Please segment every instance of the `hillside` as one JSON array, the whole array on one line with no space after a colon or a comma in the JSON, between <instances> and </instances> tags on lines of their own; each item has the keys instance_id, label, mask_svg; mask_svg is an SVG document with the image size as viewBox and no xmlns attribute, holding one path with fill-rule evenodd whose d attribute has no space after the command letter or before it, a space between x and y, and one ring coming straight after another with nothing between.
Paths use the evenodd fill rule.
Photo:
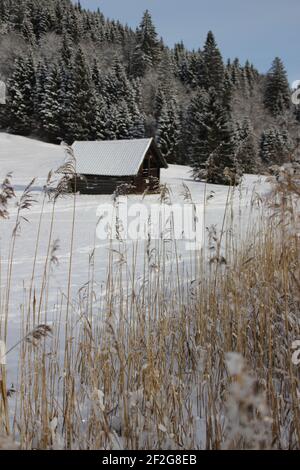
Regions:
<instances>
[{"instance_id":1,"label":"hillside","mask_svg":"<svg viewBox=\"0 0 300 470\"><path fill-rule=\"evenodd\" d=\"M0 184L4 179L7 173L12 172L11 180L18 200L22 197L23 192L32 179L37 178L30 190L34 203L24 214L27 222L23 222L20 233L22 242L15 245L15 262L18 268L14 271L11 304L11 322L19 324L19 305L22 301L22 284L27 277L35 256L36 242L41 213L43 213L42 229L38 248L36 273L37 279L41 276L47 250L48 234L51 225L52 201L47 198L45 204L43 190L49 171L57 169L65 160L65 154L62 146L44 143L40 141L4 133L0 133ZM110 242L106 240L95 239L95 232L98 218L97 211L100 205L114 202L112 195L95 196L77 195L76 200L76 224L74 246L74 271L72 279L72 295L76 295L78 289L84 284L86 275L86 263L93 246L95 250L94 256L99 260L94 272L98 283L105 282L107 263L107 252ZM171 202L184 206L184 193L187 187L194 202L202 207L206 199L206 223L208 227L216 226L217 231L221 229L228 196L228 187L220 185L208 185L193 181L191 167L170 164L167 170L162 169L161 182L169 187ZM52 288L48 295L54 303L58 289L66 288L70 251L70 237L74 207L73 197L69 195L58 199L55 204L55 214L52 239L57 241L59 247L56 254L58 262L55 272ZM245 231L250 224L249 215L252 211L251 201L255 193L263 195L270 189L261 177L247 174L241 187L232 200L233 208L239 216L240 223L244 226ZM12 233L16 220L18 208L12 201L9 205L10 220L0 220L1 261L5 266L9 252L10 237L6 234ZM161 199L160 194L146 196L138 195L129 196L129 208L139 203L150 210L152 204L158 204ZM185 242L179 240L180 265L189 260L191 253L186 249ZM135 270L141 275L143 264L141 256ZM142 254L147 241L141 239L138 251ZM134 244L133 240L126 240L129 252ZM13 342L16 334L14 325L10 332Z\"/></svg>"},{"instance_id":2,"label":"hillside","mask_svg":"<svg viewBox=\"0 0 300 470\"><path fill-rule=\"evenodd\" d=\"M252 63L235 58L225 61L213 30L196 50L190 50L181 42L169 47L158 35L150 11L145 11L136 30L104 16L100 10L87 11L76 0L0 0L0 449L32 450L40 462L39 451L52 450L44 458L56 460L55 450L76 450L75 465L80 465L80 451L92 451L82 457L85 467L91 457L97 465L113 459L113 464L189 464L203 464L206 458L195 450L300 450L300 286L300 106L292 102L290 85L283 60L276 56L265 75ZM288 6L263 8L259 1L237 6L237 2L216 1L228 11L228 23L209 0L209 24L217 19L230 36L231 52L243 33L257 58L262 52L257 20L266 36L263 55L269 60L277 46L267 36L270 26L283 44L292 43L289 28L297 34L296 15L290 14ZM178 3L172 1L156 2L166 25L178 11ZM197 0L183 6L199 23L205 2ZM135 450L147 451L147 463L143 453L133 458ZM177 15L186 31L190 26ZM246 52L241 41L240 54ZM120 1L115 1L119 15Z\"/></svg>"},{"instance_id":3,"label":"hillside","mask_svg":"<svg viewBox=\"0 0 300 470\"><path fill-rule=\"evenodd\" d=\"M62 158L62 147L8 134L0 134L0 177L6 170L17 170L11 181L15 191L14 197L8 185L1 187L0 209L4 207L7 212L0 211L0 245L1 279L0 330L9 351L1 368L1 380L8 384L0 392L0 446L8 447L7 434L23 449L173 449L278 449L299 448L297 395L294 391L299 385L298 369L291 361L291 345L299 336L299 243L295 234L299 232L299 182L291 180L291 172L283 173L273 196L265 180L254 175L246 175L239 189L193 181L190 167L173 165L162 172L161 194L141 196L131 195L128 199L129 218L137 226L136 214L167 201L182 205L199 204L204 218L196 220L197 230L206 234L202 250L175 238L171 220L159 238L126 239L118 237L112 240L99 238L96 229L109 205L113 204L112 196L71 195L53 199L43 192L42 184L27 185L36 174L41 180Z\"/></svg>"},{"instance_id":4,"label":"hillside","mask_svg":"<svg viewBox=\"0 0 300 470\"><path fill-rule=\"evenodd\" d=\"M20 181L29 183L32 178L37 178L41 181L46 179L49 171L54 171L65 161L65 154L64 149L60 146L49 144L20 136L11 135L6 133L0 133L0 181L4 179L5 175L11 172L13 173L13 180L16 182Z\"/></svg>"},{"instance_id":5,"label":"hillside","mask_svg":"<svg viewBox=\"0 0 300 470\"><path fill-rule=\"evenodd\" d=\"M0 133L0 182L2 182L8 172L12 172L11 182L15 189L17 199L21 198L24 190L33 178L37 178L31 189L35 202L26 215L27 223L22 224L22 243L16 247L16 257L19 269L15 272L16 280L16 291L12 301L16 308L20 300L17 294L28 269L28 260L34 261L35 239L32 235L37 233L40 214L44 197L43 192L43 187L49 172L58 168L65 161L65 154L62 146L54 145L23 137ZM161 183L169 188L171 201L183 207L185 201L184 194L186 185L194 202L202 207L206 200L206 223L208 227L214 226L219 230L222 224L228 196L228 187L220 185L208 185L193 181L191 168L186 166L170 165L168 169L162 169ZM92 196L78 195L76 199L76 237L75 241L76 265L73 283L74 295L79 285L83 284L86 273L84 267L88 255L94 243L94 239L97 222L97 210L99 205L113 202L113 195L96 195ZM54 228L54 239L59 240L60 249L57 255L61 265L57 270L58 281L57 286L64 284L67 278L67 273L69 253L69 238L74 207L71 195L59 198L56 202ZM265 179L256 175L246 175L240 189L232 199L233 208L239 216L240 221L245 229L250 224L249 215L252 211L251 202L256 193L262 195L269 191L269 185L265 183ZM15 204L10 204L10 220L0 220L0 230L1 248L2 254L8 250L10 239L5 235L13 229L17 208ZM51 219L51 212L52 202L48 199L43 209L44 213L44 227L39 249L41 261L45 255L47 244L47 232ZM142 203L147 209L151 209L151 204L158 204L160 200L160 194L144 196L140 195L129 195L129 206ZM96 254L99 259L106 262L106 252L109 241L97 240L96 245ZM179 240L178 245L182 257L181 262L189 258L190 254L185 248L185 243ZM99 263L97 272L99 282L104 280L105 272L103 264ZM143 249L145 243L143 240L139 249ZM128 240L128 245L132 246L133 240ZM138 271L143 263L137 265Z\"/></svg>"},{"instance_id":6,"label":"hillside","mask_svg":"<svg viewBox=\"0 0 300 470\"><path fill-rule=\"evenodd\" d=\"M6 106L0 105L0 128L20 135L34 135L48 142L58 143L62 140L71 143L75 140L118 139L154 136L168 162L193 166L194 178L204 178L213 183L229 183L223 173L229 167L234 174L264 171L268 166L288 159L290 151L295 145L298 132L297 111L291 102L291 94L283 62L276 57L267 76L263 75L250 63L241 64L237 58L225 64L212 31L208 33L205 44L197 51L190 51L180 42L170 49L159 39L150 13L146 11L136 32L116 21L107 20L99 10L93 12L84 10L79 3L74 4L69 0L42 1L38 0L0 0L0 78L7 83L8 98Z\"/></svg>"}]
</instances>

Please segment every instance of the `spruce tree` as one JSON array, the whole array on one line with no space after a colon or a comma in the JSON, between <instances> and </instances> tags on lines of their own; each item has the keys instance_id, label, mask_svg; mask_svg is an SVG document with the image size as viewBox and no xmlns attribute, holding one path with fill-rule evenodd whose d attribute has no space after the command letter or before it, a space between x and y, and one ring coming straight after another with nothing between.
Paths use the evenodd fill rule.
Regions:
<instances>
[{"instance_id":1,"label":"spruce tree","mask_svg":"<svg viewBox=\"0 0 300 470\"><path fill-rule=\"evenodd\" d=\"M62 46L61 47L60 54L62 62L67 69L71 64L71 62L73 55L73 50L71 40L67 33L66 32L63 36Z\"/></svg>"},{"instance_id":2,"label":"spruce tree","mask_svg":"<svg viewBox=\"0 0 300 470\"><path fill-rule=\"evenodd\" d=\"M139 76L143 76L147 69L151 68L156 65L159 61L161 52L161 48L160 43L157 37L157 33L150 14L147 9L144 14L136 35L137 37L137 43L136 48L134 54L133 63L133 67L134 75Z\"/></svg>"},{"instance_id":3,"label":"spruce tree","mask_svg":"<svg viewBox=\"0 0 300 470\"><path fill-rule=\"evenodd\" d=\"M29 57L19 57L15 62L13 73L11 78L8 83L9 101L9 109L11 126L11 130L23 134L29 134L32 130L34 118L34 103L35 81L35 70L31 54Z\"/></svg>"},{"instance_id":4,"label":"spruce tree","mask_svg":"<svg viewBox=\"0 0 300 470\"><path fill-rule=\"evenodd\" d=\"M136 105L135 105L133 109L131 109L130 114L130 123L129 132L128 134L130 139L134 139L143 138L145 137L145 117L143 114Z\"/></svg>"},{"instance_id":5,"label":"spruce tree","mask_svg":"<svg viewBox=\"0 0 300 470\"><path fill-rule=\"evenodd\" d=\"M240 167L244 173L252 173L256 171L257 167L257 147L255 138L254 133L249 120L246 119L241 122L236 123L235 128L234 136L235 152L235 156Z\"/></svg>"},{"instance_id":6,"label":"spruce tree","mask_svg":"<svg viewBox=\"0 0 300 470\"><path fill-rule=\"evenodd\" d=\"M126 101L121 101L123 102L118 103L117 107L116 116L116 139L129 139L130 137L130 129L132 125L131 116Z\"/></svg>"},{"instance_id":7,"label":"spruce tree","mask_svg":"<svg viewBox=\"0 0 300 470\"><path fill-rule=\"evenodd\" d=\"M98 64L96 60L95 59L93 64L92 71L92 79L96 92L98 95L102 95L103 91L104 83L103 75L102 77Z\"/></svg>"},{"instance_id":8,"label":"spruce tree","mask_svg":"<svg viewBox=\"0 0 300 470\"><path fill-rule=\"evenodd\" d=\"M169 49L166 48L162 53L161 57L161 61L159 63L157 68L159 84L160 89L164 92L166 96L171 96L174 91L174 82L175 66L172 55Z\"/></svg>"},{"instance_id":9,"label":"spruce tree","mask_svg":"<svg viewBox=\"0 0 300 470\"><path fill-rule=\"evenodd\" d=\"M58 66L54 65L49 73L45 83L42 103L40 105L40 114L43 131L49 140L55 143L64 138L64 124L63 120L64 100L62 93L62 78L60 69Z\"/></svg>"},{"instance_id":10,"label":"spruce tree","mask_svg":"<svg viewBox=\"0 0 300 470\"><path fill-rule=\"evenodd\" d=\"M280 58L276 57L273 62L270 70L267 75L266 80L265 92L264 97L264 102L265 106L270 112L274 117L278 116L290 108L291 99L290 94L290 90L286 72L283 64Z\"/></svg>"},{"instance_id":11,"label":"spruce tree","mask_svg":"<svg viewBox=\"0 0 300 470\"><path fill-rule=\"evenodd\" d=\"M260 156L263 163L268 165L279 164L283 162L288 156L291 149L291 142L289 134L286 130L283 131L275 127L265 130L262 134L260 144Z\"/></svg>"},{"instance_id":12,"label":"spruce tree","mask_svg":"<svg viewBox=\"0 0 300 470\"><path fill-rule=\"evenodd\" d=\"M154 116L157 122L159 120L163 109L166 105L167 102L165 94L161 88L159 87L156 93L154 101L153 112Z\"/></svg>"},{"instance_id":13,"label":"spruce tree","mask_svg":"<svg viewBox=\"0 0 300 470\"><path fill-rule=\"evenodd\" d=\"M105 140L105 131L107 119L108 111L107 106L104 100L97 94L95 89L91 96L90 105L90 110L88 118L90 125L88 135L88 140Z\"/></svg>"},{"instance_id":14,"label":"spruce tree","mask_svg":"<svg viewBox=\"0 0 300 470\"><path fill-rule=\"evenodd\" d=\"M176 163L178 160L178 148L180 132L179 117L176 101L172 101L164 104L158 121L157 140L158 145L163 155L169 163Z\"/></svg>"},{"instance_id":15,"label":"spruce tree","mask_svg":"<svg viewBox=\"0 0 300 470\"><path fill-rule=\"evenodd\" d=\"M227 70L229 74L232 85L236 88L238 88L240 87L241 75L241 69L240 64L238 59L236 58L231 64L230 60L227 65Z\"/></svg>"},{"instance_id":16,"label":"spruce tree","mask_svg":"<svg viewBox=\"0 0 300 470\"><path fill-rule=\"evenodd\" d=\"M44 61L40 61L36 68L36 80L34 92L34 108L35 118L37 122L37 128L41 131L41 109L44 103L45 86L47 79L49 75L49 69Z\"/></svg>"},{"instance_id":17,"label":"spruce tree","mask_svg":"<svg viewBox=\"0 0 300 470\"><path fill-rule=\"evenodd\" d=\"M209 31L203 51L203 76L201 85L207 90L212 87L218 92L222 92L224 84L224 73L225 73L223 61L221 54L217 46L213 33Z\"/></svg>"},{"instance_id":18,"label":"spruce tree","mask_svg":"<svg viewBox=\"0 0 300 470\"><path fill-rule=\"evenodd\" d=\"M67 82L67 87L65 91L65 99L64 106L66 133L65 137L67 141L72 143L75 140L86 140L89 134L91 125L91 116L90 111L93 98L93 89L90 70L80 47L75 56L72 66L70 76Z\"/></svg>"},{"instance_id":19,"label":"spruce tree","mask_svg":"<svg viewBox=\"0 0 300 470\"><path fill-rule=\"evenodd\" d=\"M244 71L245 77L247 81L250 92L252 92L255 80L255 74L254 76L253 66L251 66L250 62L247 60L245 64Z\"/></svg>"},{"instance_id":20,"label":"spruce tree","mask_svg":"<svg viewBox=\"0 0 300 470\"><path fill-rule=\"evenodd\" d=\"M34 22L34 28L37 40L40 40L41 37L49 31L50 23L49 11L48 11L47 7L42 8L38 6L35 10L34 15L33 24Z\"/></svg>"},{"instance_id":21,"label":"spruce tree","mask_svg":"<svg viewBox=\"0 0 300 470\"><path fill-rule=\"evenodd\" d=\"M194 177L196 179L205 179L208 183L223 184L234 184L238 182L239 175L238 166L235 158L235 154L232 125L230 116L228 112L224 107L222 101L215 90L212 87L209 92L200 91L193 100L188 112L187 121L188 133L187 138L189 155Z\"/></svg>"},{"instance_id":22,"label":"spruce tree","mask_svg":"<svg viewBox=\"0 0 300 470\"><path fill-rule=\"evenodd\" d=\"M25 10L24 19L23 18L22 29L22 35L26 42L27 41L31 46L35 45L36 41L36 37L34 32L34 28L28 10Z\"/></svg>"},{"instance_id":23,"label":"spruce tree","mask_svg":"<svg viewBox=\"0 0 300 470\"><path fill-rule=\"evenodd\" d=\"M105 79L103 90L103 92L109 102L113 103L117 103L121 100L126 100L128 97L130 100L131 94L133 91L131 85L127 77L125 69L118 58L116 58L113 65L112 69Z\"/></svg>"}]
</instances>

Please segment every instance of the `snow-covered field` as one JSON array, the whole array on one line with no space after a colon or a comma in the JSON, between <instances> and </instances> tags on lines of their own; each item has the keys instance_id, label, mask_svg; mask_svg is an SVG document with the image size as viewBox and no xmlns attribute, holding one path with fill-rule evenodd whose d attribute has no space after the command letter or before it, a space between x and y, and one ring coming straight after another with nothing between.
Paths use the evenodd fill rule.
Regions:
<instances>
[{"instance_id":1,"label":"snow-covered field","mask_svg":"<svg viewBox=\"0 0 300 470\"><path fill-rule=\"evenodd\" d=\"M31 209L24 214L29 221L22 221L20 234L17 239L13 264L11 296L9 314L9 346L15 342L20 322L20 306L24 301L24 289L28 289L36 247L36 242L43 198L42 190L49 171L57 168L63 163L65 156L63 147L44 143L31 139L0 133L0 182L8 172L13 172L13 183L17 197L20 197L24 189L32 179L36 178L32 188L36 202ZM73 268L71 281L72 295L75 296L79 289L88 281L88 259L95 242L95 230L97 222L97 209L99 204L112 201L112 196L95 196L77 195L76 210ZM207 206L206 226L215 224L220 228L222 224L228 191L227 187L203 184L192 180L189 167L170 165L169 169L162 171L162 183L168 183L174 202L183 201L183 183L189 187L194 202L203 203L205 195L210 197ZM73 209L73 197L67 196L58 200L55 211L53 240L59 240L59 249L57 253L59 264L52 271L51 288L49 294L49 303L54 305L57 299L58 292L66 292L70 253L70 237L72 229ZM254 192L263 193L267 191L267 186L260 177L247 175L244 180L241 190L237 190L233 205L239 225L246 226L249 221L250 202ZM37 263L34 287L38 290L42 281L42 276L46 256L52 209L52 204L47 202L43 213L40 238L37 255ZM10 209L10 220L0 220L1 289L4 290L9 246L17 209L15 205ZM96 239L95 264L95 280L100 285L105 279L109 243ZM158 201L158 195L145 196L143 203L149 204ZM129 196L129 204L142 201L142 196ZM181 252L182 259L192 254L186 252Z\"/></svg>"}]
</instances>

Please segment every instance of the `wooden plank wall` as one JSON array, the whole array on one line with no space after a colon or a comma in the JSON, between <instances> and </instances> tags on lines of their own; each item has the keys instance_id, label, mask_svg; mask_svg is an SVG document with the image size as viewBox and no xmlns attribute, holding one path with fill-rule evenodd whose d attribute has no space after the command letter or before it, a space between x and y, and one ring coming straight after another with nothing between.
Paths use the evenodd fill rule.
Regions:
<instances>
[{"instance_id":1,"label":"wooden plank wall","mask_svg":"<svg viewBox=\"0 0 300 470\"><path fill-rule=\"evenodd\" d=\"M83 175L73 179L71 183L72 191L76 188L76 192L79 192L83 194L113 194L116 190L118 186L125 184L131 184L133 177L114 177L91 175Z\"/></svg>"}]
</instances>

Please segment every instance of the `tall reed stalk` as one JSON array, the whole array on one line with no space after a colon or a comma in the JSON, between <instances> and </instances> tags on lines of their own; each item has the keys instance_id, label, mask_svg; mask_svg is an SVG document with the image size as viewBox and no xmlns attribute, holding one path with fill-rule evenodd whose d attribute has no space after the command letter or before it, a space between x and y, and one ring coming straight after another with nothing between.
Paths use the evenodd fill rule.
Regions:
<instances>
[{"instance_id":1,"label":"tall reed stalk","mask_svg":"<svg viewBox=\"0 0 300 470\"><path fill-rule=\"evenodd\" d=\"M19 378L14 397L8 398L6 367L1 365L1 430L24 449L207 449L300 448L299 407L299 370L293 362L293 341L300 339L299 240L299 177L288 168L282 170L274 184L272 192L264 200L253 193L252 208L247 227L242 226L240 209L236 214L233 202L240 188L229 188L224 216L220 232L214 227L207 228L203 249L183 259L178 242L172 236L170 241L149 239L129 244L120 238L109 250L105 285L99 286L95 268L102 261L98 256L95 239L86 269L87 280L76 298L72 298L73 247L76 230L76 196L74 196L67 292L58 293L55 312L47 297L51 287L50 266L56 258L57 245L53 239L53 225L56 205L54 201L41 289L35 290L35 255L29 283L29 295L23 307L23 331L19 345ZM6 338L6 330L9 325L9 303L16 232L12 234L7 270L7 279L1 296L2 338ZM161 191L161 203L173 198L165 186ZM183 190L183 200L192 200L186 186ZM206 190L204 213L212 197ZM38 246L43 218L41 214L37 235ZM137 269L142 264L142 276ZM170 219L170 234L173 225Z\"/></svg>"}]
</instances>

